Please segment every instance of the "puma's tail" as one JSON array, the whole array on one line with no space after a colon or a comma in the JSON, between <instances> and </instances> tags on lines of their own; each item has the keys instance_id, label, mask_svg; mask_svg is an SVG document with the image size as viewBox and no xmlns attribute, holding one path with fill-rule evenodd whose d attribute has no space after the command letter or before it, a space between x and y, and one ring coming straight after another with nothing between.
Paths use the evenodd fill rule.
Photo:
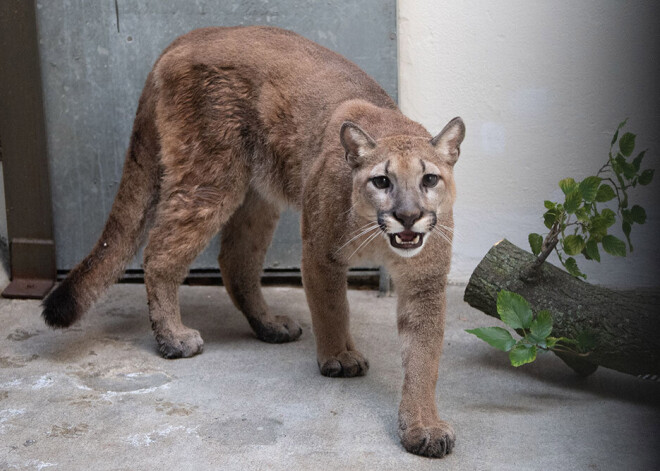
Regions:
<instances>
[{"instance_id":1,"label":"puma's tail","mask_svg":"<svg viewBox=\"0 0 660 471\"><path fill-rule=\"evenodd\" d=\"M44 309L42 315L49 326L62 328L70 326L84 314L110 285L114 283L123 273L125 267L135 254L142 242L158 198L159 173L158 168L159 141L154 122L154 100L148 80L139 105L128 150L125 161L123 173L118 192L102 234L90 254L85 257L43 302Z\"/></svg>"}]
</instances>

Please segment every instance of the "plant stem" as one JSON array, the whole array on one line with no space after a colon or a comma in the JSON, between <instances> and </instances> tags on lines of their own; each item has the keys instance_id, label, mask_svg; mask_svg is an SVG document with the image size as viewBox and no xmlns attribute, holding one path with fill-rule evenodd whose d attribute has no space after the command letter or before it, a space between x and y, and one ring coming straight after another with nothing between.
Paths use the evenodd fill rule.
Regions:
<instances>
[{"instance_id":1,"label":"plant stem","mask_svg":"<svg viewBox=\"0 0 660 471\"><path fill-rule=\"evenodd\" d=\"M584 357L589 356L589 352L583 353L581 353L577 351L569 349L565 349L553 347L548 350L576 355L577 356Z\"/></svg>"},{"instance_id":2,"label":"plant stem","mask_svg":"<svg viewBox=\"0 0 660 471\"><path fill-rule=\"evenodd\" d=\"M599 175L606 170L607 167L611 165L610 164L609 159L599 170L597 174L598 175Z\"/></svg>"},{"instance_id":3,"label":"plant stem","mask_svg":"<svg viewBox=\"0 0 660 471\"><path fill-rule=\"evenodd\" d=\"M626 190L625 182L619 173L615 170L613 165L614 159L610 150L608 157L608 162L613 170L616 178L621 186L621 190L624 196L623 203L621 200L618 190L617 185L610 178L609 180L614 184L617 191L617 197L619 201L619 211L621 214L621 209L627 207L628 201L628 196Z\"/></svg>"},{"instance_id":4,"label":"plant stem","mask_svg":"<svg viewBox=\"0 0 660 471\"><path fill-rule=\"evenodd\" d=\"M619 211L620 213L621 205L621 197L619 193L619 188L615 181L610 177L608 177L604 179L610 182L611 182L614 187L615 192L616 190L616 195L619 205Z\"/></svg>"},{"instance_id":5,"label":"plant stem","mask_svg":"<svg viewBox=\"0 0 660 471\"><path fill-rule=\"evenodd\" d=\"M550 231L545 238L542 245L542 250L533 264L531 268L534 270L538 269L544 262L550 254L555 248L558 242L558 237L561 231L559 222L555 222L552 227Z\"/></svg>"}]
</instances>

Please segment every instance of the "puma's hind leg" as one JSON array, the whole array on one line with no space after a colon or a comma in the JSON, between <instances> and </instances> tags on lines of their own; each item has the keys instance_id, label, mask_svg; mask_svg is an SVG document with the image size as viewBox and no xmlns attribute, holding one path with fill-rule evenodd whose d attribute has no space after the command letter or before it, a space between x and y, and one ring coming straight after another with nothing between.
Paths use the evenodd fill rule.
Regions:
<instances>
[{"instance_id":1,"label":"puma's hind leg","mask_svg":"<svg viewBox=\"0 0 660 471\"><path fill-rule=\"evenodd\" d=\"M242 202L247 186L247 178L238 171L228 169L223 178L189 186L183 183L173 186L174 190L161 194L161 201L157 209L155 225L151 231L144 255L144 268L151 323L161 354L167 358L189 357L202 352L203 342L199 332L182 324L178 299L178 288L188 272L188 267Z\"/></svg>"},{"instance_id":2,"label":"puma's hind leg","mask_svg":"<svg viewBox=\"0 0 660 471\"><path fill-rule=\"evenodd\" d=\"M235 306L242 311L259 340L271 343L281 343L295 340L302 334L302 329L296 321L285 315L272 315L263 297L260 284L263 262L279 217L279 208L267 201L254 190L249 190L245 200L222 229L221 242L221 251L218 259L224 284Z\"/></svg>"}]
</instances>

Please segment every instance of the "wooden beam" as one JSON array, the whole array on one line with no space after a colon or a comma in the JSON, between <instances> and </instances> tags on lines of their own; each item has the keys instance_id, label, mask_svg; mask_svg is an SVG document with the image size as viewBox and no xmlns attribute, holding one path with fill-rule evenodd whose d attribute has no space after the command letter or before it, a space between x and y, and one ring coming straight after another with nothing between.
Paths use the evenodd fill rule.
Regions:
<instances>
[{"instance_id":1,"label":"wooden beam","mask_svg":"<svg viewBox=\"0 0 660 471\"><path fill-rule=\"evenodd\" d=\"M11 283L3 293L4 297L39 298L45 296L52 286L56 277L55 252L53 237L53 226L41 79L35 7L35 1L15 0L1 0L0 5L0 137L2 141L3 165L8 233L10 251Z\"/></svg>"}]
</instances>

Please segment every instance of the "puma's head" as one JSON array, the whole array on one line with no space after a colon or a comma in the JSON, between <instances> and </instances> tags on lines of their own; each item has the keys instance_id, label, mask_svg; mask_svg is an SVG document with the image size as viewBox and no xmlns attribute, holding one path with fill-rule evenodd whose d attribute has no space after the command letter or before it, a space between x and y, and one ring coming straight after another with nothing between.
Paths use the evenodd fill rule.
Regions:
<instances>
[{"instance_id":1,"label":"puma's head","mask_svg":"<svg viewBox=\"0 0 660 471\"><path fill-rule=\"evenodd\" d=\"M393 251L402 257L412 257L421 251L428 237L432 235L449 237L453 228L439 227L442 215L451 212L455 197L453 167L460 155L460 146L465 134L464 122L458 117L450 121L436 137L429 139L423 137L400 135L374 140L359 126L351 122L343 123L340 133L341 142L346 152L346 158L353 170L353 210L361 217L378 225Z\"/></svg>"}]
</instances>

